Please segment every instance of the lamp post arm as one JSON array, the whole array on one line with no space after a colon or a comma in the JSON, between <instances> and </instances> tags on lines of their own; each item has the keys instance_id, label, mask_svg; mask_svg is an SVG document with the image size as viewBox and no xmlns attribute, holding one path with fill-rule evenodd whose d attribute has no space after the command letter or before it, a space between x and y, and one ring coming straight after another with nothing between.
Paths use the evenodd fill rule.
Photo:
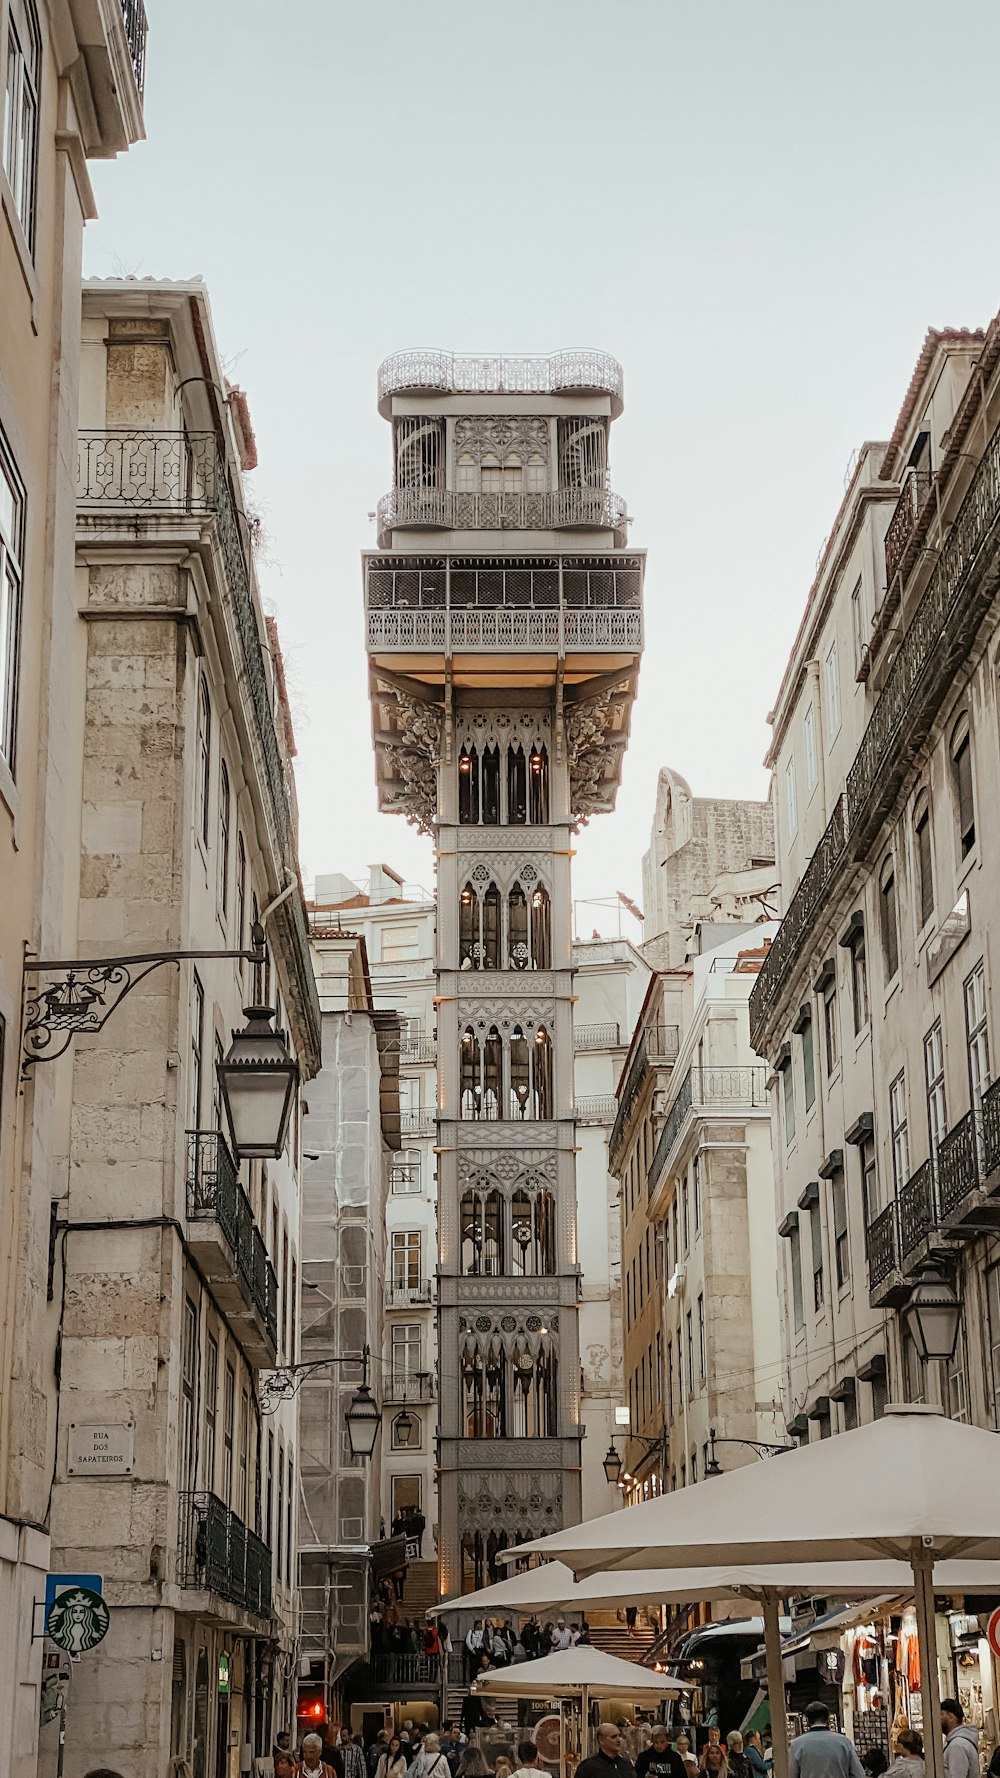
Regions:
<instances>
[{"instance_id":1,"label":"lamp post arm","mask_svg":"<svg viewBox=\"0 0 1000 1778\"><path fill-rule=\"evenodd\" d=\"M362 1366L362 1388L368 1387L371 1352L367 1342L360 1352L336 1354L277 1368L262 1374L261 1385L261 1413L268 1414L274 1412L280 1402L292 1399L306 1377L329 1365L358 1364Z\"/></svg>"}]
</instances>

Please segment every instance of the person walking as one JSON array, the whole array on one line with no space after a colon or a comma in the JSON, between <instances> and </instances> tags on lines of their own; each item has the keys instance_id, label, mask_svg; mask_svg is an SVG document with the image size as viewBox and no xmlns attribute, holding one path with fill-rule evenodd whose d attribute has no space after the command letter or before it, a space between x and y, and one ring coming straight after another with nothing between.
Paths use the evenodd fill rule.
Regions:
<instances>
[{"instance_id":1,"label":"person walking","mask_svg":"<svg viewBox=\"0 0 1000 1778\"><path fill-rule=\"evenodd\" d=\"M621 1730L616 1723L602 1722L597 1730L598 1752L582 1760L577 1768L576 1778L635 1778L635 1769L622 1750Z\"/></svg>"},{"instance_id":2,"label":"person walking","mask_svg":"<svg viewBox=\"0 0 1000 1778\"><path fill-rule=\"evenodd\" d=\"M946 1778L979 1778L980 1766L978 1746L979 1740L979 1728L965 1722L963 1709L960 1703L951 1697L941 1700L940 1712L941 1728L945 1736L944 1763Z\"/></svg>"},{"instance_id":3,"label":"person walking","mask_svg":"<svg viewBox=\"0 0 1000 1778\"><path fill-rule=\"evenodd\" d=\"M335 1778L334 1766L323 1759L324 1748L321 1736L315 1733L310 1733L304 1737L301 1750L301 1758L296 1770L298 1778Z\"/></svg>"},{"instance_id":4,"label":"person walking","mask_svg":"<svg viewBox=\"0 0 1000 1778\"><path fill-rule=\"evenodd\" d=\"M488 1778L490 1767L482 1750L476 1746L470 1744L465 1750L460 1761L458 1768L457 1778Z\"/></svg>"},{"instance_id":5,"label":"person walking","mask_svg":"<svg viewBox=\"0 0 1000 1778\"><path fill-rule=\"evenodd\" d=\"M751 1729L744 1737L744 1750L752 1778L766 1778L766 1774L772 1769L771 1763L765 1756L763 1749L760 1731Z\"/></svg>"},{"instance_id":6,"label":"person walking","mask_svg":"<svg viewBox=\"0 0 1000 1778\"><path fill-rule=\"evenodd\" d=\"M532 1740L523 1740L518 1743L517 1753L518 1757L518 1764L513 1774L513 1778L531 1778L534 1773L547 1770L540 1757L537 1745Z\"/></svg>"},{"instance_id":7,"label":"person walking","mask_svg":"<svg viewBox=\"0 0 1000 1778\"><path fill-rule=\"evenodd\" d=\"M750 1778L750 1766L744 1748L744 1741L741 1732L733 1729L726 1737L727 1763L733 1778Z\"/></svg>"},{"instance_id":8,"label":"person walking","mask_svg":"<svg viewBox=\"0 0 1000 1778\"><path fill-rule=\"evenodd\" d=\"M721 1743L721 1733L718 1727L713 1725L708 1728L708 1738L702 1750L699 1765L700 1772L709 1774L709 1778L717 1778L728 1771L727 1749Z\"/></svg>"},{"instance_id":9,"label":"person walking","mask_svg":"<svg viewBox=\"0 0 1000 1778\"><path fill-rule=\"evenodd\" d=\"M484 1635L482 1619L476 1619L464 1639L465 1651L465 1661L467 1676L470 1683L479 1667L484 1645Z\"/></svg>"},{"instance_id":10,"label":"person walking","mask_svg":"<svg viewBox=\"0 0 1000 1778\"><path fill-rule=\"evenodd\" d=\"M829 1728L830 1712L828 1706L817 1700L807 1706L803 1714L809 1726L806 1732L792 1740L789 1751L789 1778L865 1778L865 1774L853 1745L846 1736Z\"/></svg>"},{"instance_id":11,"label":"person walking","mask_svg":"<svg viewBox=\"0 0 1000 1778\"><path fill-rule=\"evenodd\" d=\"M898 1751L896 1757L886 1771L885 1778L916 1778L924 1778L925 1769L923 1737L919 1732L908 1727L899 1731L897 1738Z\"/></svg>"},{"instance_id":12,"label":"person walking","mask_svg":"<svg viewBox=\"0 0 1000 1778\"><path fill-rule=\"evenodd\" d=\"M378 1761L375 1772L375 1778L406 1778L407 1762L399 1737L394 1735L389 1740Z\"/></svg>"},{"instance_id":13,"label":"person walking","mask_svg":"<svg viewBox=\"0 0 1000 1778\"><path fill-rule=\"evenodd\" d=\"M650 1745L639 1754L635 1762L636 1778L687 1778L682 1757L670 1746L668 1730L663 1723L655 1723L652 1728Z\"/></svg>"},{"instance_id":14,"label":"person walking","mask_svg":"<svg viewBox=\"0 0 1000 1778\"><path fill-rule=\"evenodd\" d=\"M440 1746L440 1740L436 1732L425 1736L420 1750L409 1769L414 1778L450 1778L450 1769Z\"/></svg>"},{"instance_id":15,"label":"person walking","mask_svg":"<svg viewBox=\"0 0 1000 1778\"><path fill-rule=\"evenodd\" d=\"M571 1634L565 1622L564 1618L560 1617L557 1621L556 1627L552 1634L552 1646L555 1651L565 1651L571 1646Z\"/></svg>"}]
</instances>

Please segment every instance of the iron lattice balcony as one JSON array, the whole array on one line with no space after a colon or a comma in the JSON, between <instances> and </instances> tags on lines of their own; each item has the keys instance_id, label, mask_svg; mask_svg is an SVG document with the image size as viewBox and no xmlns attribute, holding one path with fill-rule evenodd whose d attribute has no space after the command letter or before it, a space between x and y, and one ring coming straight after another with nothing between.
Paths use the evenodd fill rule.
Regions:
<instances>
[{"instance_id":1,"label":"iron lattice balcony","mask_svg":"<svg viewBox=\"0 0 1000 1778\"><path fill-rule=\"evenodd\" d=\"M421 650L447 654L472 649L503 652L512 648L560 653L596 650L634 653L642 648L642 555L626 554L599 557L485 558L445 555L433 557L366 555L364 564L368 651Z\"/></svg>"},{"instance_id":2,"label":"iron lattice balcony","mask_svg":"<svg viewBox=\"0 0 1000 1778\"><path fill-rule=\"evenodd\" d=\"M769 1108L769 1098L765 1087L766 1071L761 1064L730 1066L690 1066L671 1105L659 1137L648 1176L648 1195L652 1196L669 1162L689 1113L738 1117L748 1112Z\"/></svg>"},{"instance_id":3,"label":"iron lattice balcony","mask_svg":"<svg viewBox=\"0 0 1000 1778\"><path fill-rule=\"evenodd\" d=\"M613 412L621 412L623 389L623 369L610 354L590 349L572 349L545 355L514 356L457 354L433 349L411 349L392 354L381 363L378 374L378 401L384 414L391 395L416 392L548 394L574 390L600 392L611 396Z\"/></svg>"},{"instance_id":4,"label":"iron lattice balcony","mask_svg":"<svg viewBox=\"0 0 1000 1778\"><path fill-rule=\"evenodd\" d=\"M144 95L145 66L148 23L143 0L121 0L122 12L128 46L138 93L141 101Z\"/></svg>"},{"instance_id":5,"label":"iron lattice balcony","mask_svg":"<svg viewBox=\"0 0 1000 1778\"><path fill-rule=\"evenodd\" d=\"M886 575L886 586L890 587L918 517L930 495L932 480L929 470L909 470L902 491L887 528L884 547Z\"/></svg>"},{"instance_id":6,"label":"iron lattice balcony","mask_svg":"<svg viewBox=\"0 0 1000 1778\"><path fill-rule=\"evenodd\" d=\"M264 1619L270 1616L272 1603L272 1553L262 1539L244 1525L241 1519L213 1493L204 1491L181 1493L178 1580L181 1587L208 1590Z\"/></svg>"},{"instance_id":7,"label":"iron lattice balcony","mask_svg":"<svg viewBox=\"0 0 1000 1778\"><path fill-rule=\"evenodd\" d=\"M613 1124L617 1111L617 1100L613 1094L607 1095L585 1095L577 1098L575 1106L575 1116L577 1121L583 1123L600 1123Z\"/></svg>"},{"instance_id":8,"label":"iron lattice balcony","mask_svg":"<svg viewBox=\"0 0 1000 1778\"><path fill-rule=\"evenodd\" d=\"M435 1297L435 1285L433 1280L424 1279L411 1283L402 1283L390 1280L386 1285L386 1308L390 1310L432 1305Z\"/></svg>"},{"instance_id":9,"label":"iron lattice balcony","mask_svg":"<svg viewBox=\"0 0 1000 1778\"><path fill-rule=\"evenodd\" d=\"M400 1114L400 1129L403 1136L429 1136L435 1134L437 1113L435 1107L420 1107L403 1109Z\"/></svg>"},{"instance_id":10,"label":"iron lattice balcony","mask_svg":"<svg viewBox=\"0 0 1000 1778\"><path fill-rule=\"evenodd\" d=\"M383 1381L383 1402L387 1405L428 1402L435 1400L437 1396L437 1377L433 1372L386 1372Z\"/></svg>"},{"instance_id":11,"label":"iron lattice balcony","mask_svg":"<svg viewBox=\"0 0 1000 1778\"><path fill-rule=\"evenodd\" d=\"M252 1207L238 1176L238 1168L220 1132L187 1132L188 1146L187 1207L189 1247L202 1268L221 1309L229 1319L249 1361L265 1368L274 1365L278 1346L277 1301L277 1277L254 1219Z\"/></svg>"},{"instance_id":12,"label":"iron lattice balcony","mask_svg":"<svg viewBox=\"0 0 1000 1778\"><path fill-rule=\"evenodd\" d=\"M673 1066L679 1050L679 1026L658 1025L647 1028L636 1041L626 1079L618 1095L618 1108L609 1143L609 1158L613 1169L620 1157L620 1147L633 1110L648 1075L649 1067Z\"/></svg>"},{"instance_id":13,"label":"iron lattice balcony","mask_svg":"<svg viewBox=\"0 0 1000 1778\"><path fill-rule=\"evenodd\" d=\"M627 544L627 510L624 498L604 488L569 487L542 492L474 493L441 488L395 488L380 499L377 510L377 529L381 548L390 544L392 529L425 527L455 530L515 530L591 528L612 529L619 548Z\"/></svg>"}]
</instances>

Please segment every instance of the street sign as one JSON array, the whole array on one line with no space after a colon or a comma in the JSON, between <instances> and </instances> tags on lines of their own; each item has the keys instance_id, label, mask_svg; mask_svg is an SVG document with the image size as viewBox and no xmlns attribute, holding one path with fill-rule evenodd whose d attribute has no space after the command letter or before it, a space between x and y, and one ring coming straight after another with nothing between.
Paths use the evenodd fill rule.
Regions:
<instances>
[{"instance_id":1,"label":"street sign","mask_svg":"<svg viewBox=\"0 0 1000 1778\"><path fill-rule=\"evenodd\" d=\"M67 1473L71 1475L126 1476L132 1473L134 1458L134 1423L91 1425L71 1423L68 1430Z\"/></svg>"},{"instance_id":2,"label":"street sign","mask_svg":"<svg viewBox=\"0 0 1000 1778\"><path fill-rule=\"evenodd\" d=\"M87 1587L77 1585L58 1592L46 1613L46 1634L56 1647L73 1656L78 1656L97 1646L107 1634L110 1621L109 1610L100 1594Z\"/></svg>"},{"instance_id":3,"label":"street sign","mask_svg":"<svg viewBox=\"0 0 1000 1778\"><path fill-rule=\"evenodd\" d=\"M991 1613L988 1621L986 1633L989 1644L995 1655L1000 1659L1000 1606Z\"/></svg>"}]
</instances>

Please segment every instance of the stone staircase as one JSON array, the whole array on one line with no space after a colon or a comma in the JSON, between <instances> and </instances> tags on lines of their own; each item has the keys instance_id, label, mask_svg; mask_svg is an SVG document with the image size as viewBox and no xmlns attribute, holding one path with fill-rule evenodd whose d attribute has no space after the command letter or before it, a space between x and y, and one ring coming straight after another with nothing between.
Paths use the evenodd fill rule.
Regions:
<instances>
[{"instance_id":1,"label":"stone staircase","mask_svg":"<svg viewBox=\"0 0 1000 1778\"><path fill-rule=\"evenodd\" d=\"M593 1646L608 1654L624 1660L640 1663L652 1649L655 1640L653 1631L650 1626L640 1621L636 1624L634 1632L630 1634L625 1625L617 1623L603 1625L590 1623L590 1639Z\"/></svg>"},{"instance_id":2,"label":"stone staircase","mask_svg":"<svg viewBox=\"0 0 1000 1778\"><path fill-rule=\"evenodd\" d=\"M427 1611L438 1603L438 1583L437 1564L435 1560L411 1560L407 1567L404 1597L401 1609L402 1615L422 1622Z\"/></svg>"}]
</instances>

